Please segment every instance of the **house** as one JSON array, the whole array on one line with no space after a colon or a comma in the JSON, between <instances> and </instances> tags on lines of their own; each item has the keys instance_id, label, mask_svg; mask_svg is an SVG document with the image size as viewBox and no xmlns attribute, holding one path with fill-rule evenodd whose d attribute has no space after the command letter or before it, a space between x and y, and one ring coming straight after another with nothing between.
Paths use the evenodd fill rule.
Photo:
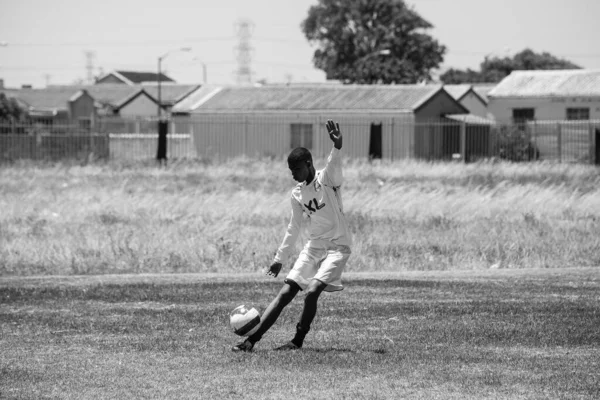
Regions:
<instances>
[{"instance_id":1,"label":"house","mask_svg":"<svg viewBox=\"0 0 600 400\"><path fill-rule=\"evenodd\" d=\"M581 70L554 70L514 71L500 82L489 94L488 110L500 124L514 124L516 129L527 139L529 147L535 148L536 159L538 154L541 159L574 162L600 162L600 70Z\"/></svg>"},{"instance_id":2,"label":"house","mask_svg":"<svg viewBox=\"0 0 600 400\"><path fill-rule=\"evenodd\" d=\"M128 71L119 70L110 72L101 77L96 80L96 84L123 84L133 86L148 82L158 82L159 76L162 83L175 83L175 81L163 73L159 74L152 72Z\"/></svg>"},{"instance_id":3,"label":"house","mask_svg":"<svg viewBox=\"0 0 600 400\"><path fill-rule=\"evenodd\" d=\"M355 157L395 159L417 157L431 159L451 157L452 153L444 147L448 143L443 140L447 126L441 122L450 122L443 117L448 114L465 114L469 111L445 91L441 85L267 85L259 87L204 87L192 94L185 100L173 107L173 114L190 116L189 120L180 123L175 129L179 132L193 133L198 154L219 155L223 157L234 157L240 155L285 155L294 147L301 146L309 148L315 156L326 156L330 147L329 139L325 132L324 125L327 119L339 120L344 129L346 154Z\"/></svg>"},{"instance_id":4,"label":"house","mask_svg":"<svg viewBox=\"0 0 600 400\"><path fill-rule=\"evenodd\" d=\"M488 114L487 105L487 101L479 92L475 90L474 86L470 84L450 84L448 85L444 85L444 89L460 103L468 109L470 114L477 116L486 118Z\"/></svg>"},{"instance_id":5,"label":"house","mask_svg":"<svg viewBox=\"0 0 600 400\"><path fill-rule=\"evenodd\" d=\"M42 122L46 124L61 123L67 123L73 120L85 120L89 121L94 118L95 112L94 99L87 90L80 88L76 88L52 87L54 88L36 89L29 88L21 89L0 89L8 97L15 98L20 105L26 110L31 120Z\"/></svg>"},{"instance_id":6,"label":"house","mask_svg":"<svg viewBox=\"0 0 600 400\"><path fill-rule=\"evenodd\" d=\"M600 120L600 70L582 70L552 70L514 71L500 82L494 89L489 92L489 100L488 109L498 122L513 122L520 123L533 120Z\"/></svg>"}]
</instances>

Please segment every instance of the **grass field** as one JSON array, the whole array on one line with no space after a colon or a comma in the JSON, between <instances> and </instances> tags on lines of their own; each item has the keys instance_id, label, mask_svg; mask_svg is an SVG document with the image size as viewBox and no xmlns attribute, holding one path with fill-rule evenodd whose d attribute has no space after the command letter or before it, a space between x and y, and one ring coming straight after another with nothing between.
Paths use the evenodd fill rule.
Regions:
<instances>
[{"instance_id":1,"label":"grass field","mask_svg":"<svg viewBox=\"0 0 600 400\"><path fill-rule=\"evenodd\" d=\"M237 159L222 165L207 160L171 163L164 169L149 163L79 165L19 163L0 167L0 398L127 399L131 398L208 399L381 399L596 399L600 397L600 197L600 172L592 166L544 163L522 164L495 163L443 164L411 161L371 163L346 160L343 200L354 239L343 292L322 295L318 315L302 351L282 354L270 349L289 340L302 306L302 295L288 309L252 354L234 354L228 349L239 340L227 329L228 312L243 302L263 310L279 289L282 279L271 280L258 273L269 264L287 226L290 211L289 192L294 185L283 159Z\"/></svg>"},{"instance_id":2,"label":"grass field","mask_svg":"<svg viewBox=\"0 0 600 400\"><path fill-rule=\"evenodd\" d=\"M128 399L132 398L181 399L592 399L600 398L600 276L596 268L378 273L348 273L342 293L323 294L316 320L302 350L282 353L271 349L289 340L303 301L300 294L251 354L232 353L228 348L239 340L227 327L228 312L241 302L252 303L262 310L281 285L281 281L253 274L114 275L66 277L0 277L1 319L0 397L10 399Z\"/></svg>"}]
</instances>

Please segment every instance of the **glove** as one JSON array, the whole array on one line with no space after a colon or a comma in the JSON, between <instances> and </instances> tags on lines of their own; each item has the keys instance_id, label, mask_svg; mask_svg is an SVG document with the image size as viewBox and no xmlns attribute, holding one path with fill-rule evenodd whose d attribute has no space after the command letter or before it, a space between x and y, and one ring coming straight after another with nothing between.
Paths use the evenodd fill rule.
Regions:
<instances>
[{"instance_id":1,"label":"glove","mask_svg":"<svg viewBox=\"0 0 600 400\"><path fill-rule=\"evenodd\" d=\"M265 273L265 275L275 277L277 277L280 272L282 268L282 264L278 262L275 262L269 267Z\"/></svg>"}]
</instances>

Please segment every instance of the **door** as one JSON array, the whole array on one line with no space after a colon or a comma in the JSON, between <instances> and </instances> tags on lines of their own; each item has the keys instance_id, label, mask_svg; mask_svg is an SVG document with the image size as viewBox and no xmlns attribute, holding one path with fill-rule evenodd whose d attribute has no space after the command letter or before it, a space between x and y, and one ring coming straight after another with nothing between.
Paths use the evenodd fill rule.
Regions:
<instances>
[{"instance_id":1,"label":"door","mask_svg":"<svg viewBox=\"0 0 600 400\"><path fill-rule=\"evenodd\" d=\"M382 159L382 123L376 124L372 123L370 129L369 155L369 159Z\"/></svg>"}]
</instances>

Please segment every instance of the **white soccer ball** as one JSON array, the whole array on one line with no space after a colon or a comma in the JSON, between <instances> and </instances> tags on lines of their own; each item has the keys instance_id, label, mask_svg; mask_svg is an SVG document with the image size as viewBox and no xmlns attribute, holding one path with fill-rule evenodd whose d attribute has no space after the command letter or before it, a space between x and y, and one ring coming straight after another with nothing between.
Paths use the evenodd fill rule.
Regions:
<instances>
[{"instance_id":1,"label":"white soccer ball","mask_svg":"<svg viewBox=\"0 0 600 400\"><path fill-rule=\"evenodd\" d=\"M244 305L240 305L233 310L230 315L230 326L234 333L240 336L249 336L257 331L260 320L260 314L254 307L248 307Z\"/></svg>"}]
</instances>

